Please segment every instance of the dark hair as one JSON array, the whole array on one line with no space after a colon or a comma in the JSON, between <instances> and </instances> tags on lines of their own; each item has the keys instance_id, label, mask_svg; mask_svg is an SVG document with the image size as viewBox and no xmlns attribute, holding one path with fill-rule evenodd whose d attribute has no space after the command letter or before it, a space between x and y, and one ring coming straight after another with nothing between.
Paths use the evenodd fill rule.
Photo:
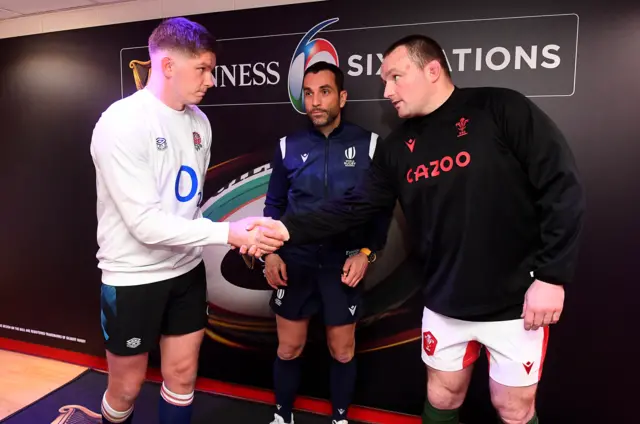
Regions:
<instances>
[{"instance_id":1,"label":"dark hair","mask_svg":"<svg viewBox=\"0 0 640 424\"><path fill-rule=\"evenodd\" d=\"M447 76L451 76L446 58L442 48L434 39L423 35L416 34L405 37L395 42L384 52L383 57L387 57L392 52L403 45L407 50L410 58L421 70L428 63L434 60L438 61Z\"/></svg>"},{"instance_id":2,"label":"dark hair","mask_svg":"<svg viewBox=\"0 0 640 424\"><path fill-rule=\"evenodd\" d=\"M164 20L158 27L156 27L149 38L149 52L153 53L158 50L178 50L191 55L197 55L206 52L216 53L216 40L204 26L184 18L179 17Z\"/></svg>"},{"instance_id":3,"label":"dark hair","mask_svg":"<svg viewBox=\"0 0 640 424\"><path fill-rule=\"evenodd\" d=\"M327 70L333 73L335 82L338 90L340 93L344 88L344 75L341 69L335 65L323 61L319 61L310 66L305 70L303 79L307 74L312 73L316 74L321 71Z\"/></svg>"}]
</instances>

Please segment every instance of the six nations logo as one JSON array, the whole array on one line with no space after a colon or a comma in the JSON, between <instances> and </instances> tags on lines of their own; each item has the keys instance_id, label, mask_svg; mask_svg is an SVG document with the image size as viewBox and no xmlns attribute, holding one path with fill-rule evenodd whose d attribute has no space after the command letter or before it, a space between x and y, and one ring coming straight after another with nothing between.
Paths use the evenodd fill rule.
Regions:
<instances>
[{"instance_id":1,"label":"six nations logo","mask_svg":"<svg viewBox=\"0 0 640 424\"><path fill-rule=\"evenodd\" d=\"M308 31L300 41L293 55L289 71L288 84L289 98L295 110L301 114L305 114L305 109L303 95L303 79L305 70L314 63L324 61L339 66L339 60L337 51L333 44L327 40L321 38L313 39L323 29L337 22L340 18L333 18L325 21L318 24Z\"/></svg>"}]
</instances>

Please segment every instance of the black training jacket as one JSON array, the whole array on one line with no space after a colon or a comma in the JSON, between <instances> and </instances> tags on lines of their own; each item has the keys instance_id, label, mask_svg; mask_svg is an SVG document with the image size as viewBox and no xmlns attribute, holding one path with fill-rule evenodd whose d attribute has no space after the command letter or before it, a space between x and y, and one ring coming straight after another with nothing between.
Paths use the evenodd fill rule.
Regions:
<instances>
[{"instance_id":1,"label":"black training jacket","mask_svg":"<svg viewBox=\"0 0 640 424\"><path fill-rule=\"evenodd\" d=\"M286 215L281 219L290 232L292 244L304 243L334 234L361 223L398 200L406 217L413 246L412 254L416 275L424 284L424 306L447 316L473 320L496 320L520 318L525 293L534 278L553 284L570 285L574 275L585 206L584 191L573 156L562 133L545 113L526 97L512 90L500 88L456 88L448 100L432 114L407 120L379 145L367 176L348 198L324 204L316 212Z\"/></svg>"}]
</instances>

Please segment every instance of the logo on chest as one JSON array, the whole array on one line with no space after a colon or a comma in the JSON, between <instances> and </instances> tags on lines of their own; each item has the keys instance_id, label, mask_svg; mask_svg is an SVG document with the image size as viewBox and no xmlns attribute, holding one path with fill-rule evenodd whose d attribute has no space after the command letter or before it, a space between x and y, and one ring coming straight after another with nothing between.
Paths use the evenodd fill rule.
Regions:
<instances>
[{"instance_id":1,"label":"logo on chest","mask_svg":"<svg viewBox=\"0 0 640 424\"><path fill-rule=\"evenodd\" d=\"M167 148L167 142L165 138L159 137L157 138L156 139L156 144L157 150L162 151L166 150Z\"/></svg>"},{"instance_id":2,"label":"logo on chest","mask_svg":"<svg viewBox=\"0 0 640 424\"><path fill-rule=\"evenodd\" d=\"M456 127L458 131L458 135L457 136L458 138L464 136L468 134L466 130L469 119L463 117L456 123Z\"/></svg>"},{"instance_id":3,"label":"logo on chest","mask_svg":"<svg viewBox=\"0 0 640 424\"><path fill-rule=\"evenodd\" d=\"M355 167L356 163L354 159L355 159L356 154L356 150L354 146L352 146L345 150L345 155L346 159L344 163L345 168L346 167Z\"/></svg>"},{"instance_id":4,"label":"logo on chest","mask_svg":"<svg viewBox=\"0 0 640 424\"><path fill-rule=\"evenodd\" d=\"M413 153L415 144L415 138L413 138L406 141L405 142L405 143L410 152Z\"/></svg>"},{"instance_id":5,"label":"logo on chest","mask_svg":"<svg viewBox=\"0 0 640 424\"><path fill-rule=\"evenodd\" d=\"M197 151L201 150L203 146L202 147L202 142L200 134L197 132L193 132L193 138L194 146L196 150Z\"/></svg>"},{"instance_id":6,"label":"logo on chest","mask_svg":"<svg viewBox=\"0 0 640 424\"><path fill-rule=\"evenodd\" d=\"M409 184L411 184L420 180L437 177L444 173L450 172L455 168L464 168L468 166L471 160L470 154L464 150L454 157L446 156L439 160L432 161L428 164L421 164L414 168L409 169L406 174L406 179Z\"/></svg>"}]
</instances>

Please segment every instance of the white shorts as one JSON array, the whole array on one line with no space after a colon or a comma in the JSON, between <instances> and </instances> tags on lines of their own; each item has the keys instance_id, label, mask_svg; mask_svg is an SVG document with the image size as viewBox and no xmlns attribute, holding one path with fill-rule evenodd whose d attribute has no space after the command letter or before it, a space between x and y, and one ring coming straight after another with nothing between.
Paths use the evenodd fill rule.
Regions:
<instances>
[{"instance_id":1,"label":"white shorts","mask_svg":"<svg viewBox=\"0 0 640 424\"><path fill-rule=\"evenodd\" d=\"M523 319L491 322L471 322L445 317L424 307L422 327L422 358L426 365L434 369L444 371L458 371L472 364L478 359L482 345L486 348L489 365L489 376L495 381L503 385L512 387L527 386L538 383L541 377L542 369L547 347L549 326L534 330L525 331Z\"/></svg>"}]
</instances>

